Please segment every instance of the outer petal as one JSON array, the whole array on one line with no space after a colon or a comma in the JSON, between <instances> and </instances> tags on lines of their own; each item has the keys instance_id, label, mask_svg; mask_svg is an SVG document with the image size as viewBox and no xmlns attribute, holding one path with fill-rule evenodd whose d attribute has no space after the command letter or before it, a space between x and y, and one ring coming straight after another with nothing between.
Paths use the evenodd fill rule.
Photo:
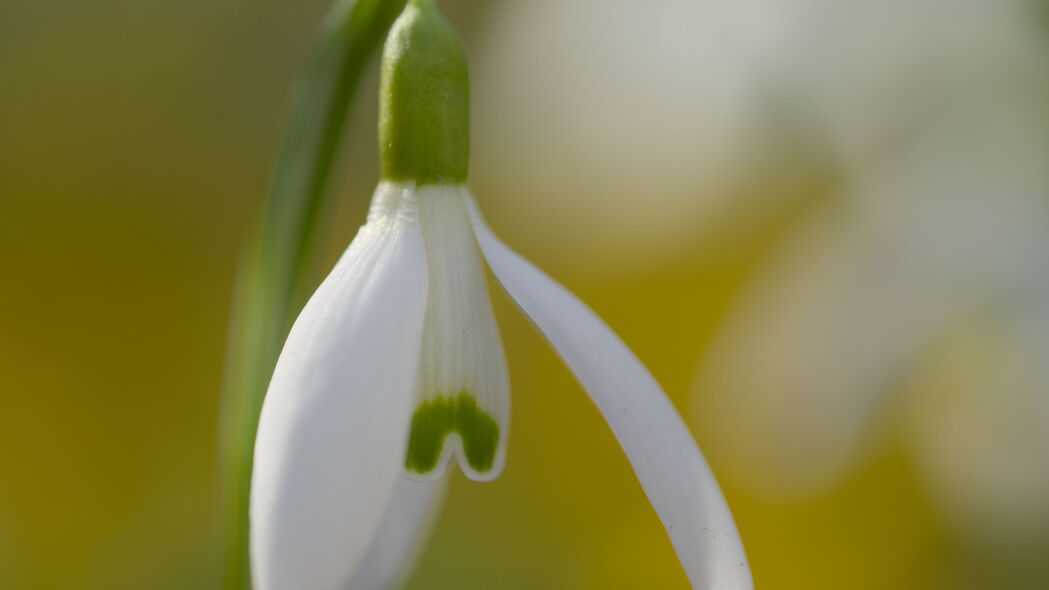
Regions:
<instances>
[{"instance_id":1,"label":"outer petal","mask_svg":"<svg viewBox=\"0 0 1049 590\"><path fill-rule=\"evenodd\" d=\"M251 554L255 590L332 590L345 586L377 530L402 468L428 286L425 254L411 193L380 185L369 220L297 319L278 361L262 411L257 438L251 496Z\"/></svg>"},{"instance_id":2,"label":"outer petal","mask_svg":"<svg viewBox=\"0 0 1049 590\"><path fill-rule=\"evenodd\" d=\"M661 519L693 588L752 589L752 581L743 546L726 502L706 462L676 410L648 371L602 320L572 294L498 240L487 227L472 200L470 209L478 244L499 282L550 342L601 411L627 455L651 503Z\"/></svg>"},{"instance_id":3,"label":"outer petal","mask_svg":"<svg viewBox=\"0 0 1049 590\"><path fill-rule=\"evenodd\" d=\"M448 478L431 481L418 481L402 476L398 481L378 532L373 539L367 553L345 590L391 590L398 587L411 571L415 561L427 541L445 494Z\"/></svg>"}]
</instances>

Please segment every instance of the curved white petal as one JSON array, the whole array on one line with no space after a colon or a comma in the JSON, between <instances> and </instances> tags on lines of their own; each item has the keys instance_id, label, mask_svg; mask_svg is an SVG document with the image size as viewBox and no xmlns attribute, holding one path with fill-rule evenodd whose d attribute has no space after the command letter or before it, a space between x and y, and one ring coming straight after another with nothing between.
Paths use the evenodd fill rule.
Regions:
<instances>
[{"instance_id":1,"label":"curved white petal","mask_svg":"<svg viewBox=\"0 0 1049 590\"><path fill-rule=\"evenodd\" d=\"M445 494L448 478L444 478L434 481L418 481L402 476L397 482L391 501L385 512L380 528L346 590L392 590L399 587L411 571L417 558L426 544Z\"/></svg>"},{"instance_id":2,"label":"curved white petal","mask_svg":"<svg viewBox=\"0 0 1049 590\"><path fill-rule=\"evenodd\" d=\"M572 294L498 240L489 230L472 200L468 200L477 241L489 265L504 288L549 341L600 410L622 446L644 490L663 523L692 586L707 589L752 589L751 575L741 540L726 502L706 462L682 420L654 378L605 323Z\"/></svg>"},{"instance_id":3,"label":"curved white petal","mask_svg":"<svg viewBox=\"0 0 1049 590\"><path fill-rule=\"evenodd\" d=\"M402 468L423 323L427 286L427 269L424 248L411 193L380 184L368 220L327 279L309 301L292 328L274 372L260 418L251 493L251 553L255 590L334 590L346 584L377 530Z\"/></svg>"}]
</instances>

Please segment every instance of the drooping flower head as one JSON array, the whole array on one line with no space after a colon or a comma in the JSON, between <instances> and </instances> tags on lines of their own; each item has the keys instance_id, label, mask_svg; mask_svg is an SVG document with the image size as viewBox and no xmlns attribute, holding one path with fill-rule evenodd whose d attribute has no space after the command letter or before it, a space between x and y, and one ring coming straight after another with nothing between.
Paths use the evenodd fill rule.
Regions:
<instances>
[{"instance_id":1,"label":"drooping flower head","mask_svg":"<svg viewBox=\"0 0 1049 590\"><path fill-rule=\"evenodd\" d=\"M505 462L509 419L509 390L506 364L485 281L482 257L506 291L537 326L590 395L619 440L666 529L693 586L705 588L751 588L750 571L730 512L708 467L676 411L648 371L599 318L569 292L504 245L489 231L467 187L469 96L467 59L458 37L430 0L412 0L391 30L383 55L379 128L382 177L366 223L296 320L277 363L260 417L251 494L251 554L256 590L318 590L387 588L397 583L424 532L441 490L440 479L451 460L473 481L497 478Z\"/></svg>"}]
</instances>

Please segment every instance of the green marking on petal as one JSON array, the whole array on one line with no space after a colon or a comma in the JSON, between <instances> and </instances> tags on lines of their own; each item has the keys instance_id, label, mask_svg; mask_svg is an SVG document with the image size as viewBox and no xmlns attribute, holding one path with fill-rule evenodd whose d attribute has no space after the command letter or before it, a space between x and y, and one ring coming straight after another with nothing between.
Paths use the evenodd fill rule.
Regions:
<instances>
[{"instance_id":1,"label":"green marking on petal","mask_svg":"<svg viewBox=\"0 0 1049 590\"><path fill-rule=\"evenodd\" d=\"M474 397L465 390L454 396L440 396L420 404L413 414L406 463L408 469L421 474L430 472L435 468L440 457L445 438L454 431L459 434L467 461L476 472L488 471L493 465L499 440L499 427L496 421L479 407Z\"/></svg>"}]
</instances>

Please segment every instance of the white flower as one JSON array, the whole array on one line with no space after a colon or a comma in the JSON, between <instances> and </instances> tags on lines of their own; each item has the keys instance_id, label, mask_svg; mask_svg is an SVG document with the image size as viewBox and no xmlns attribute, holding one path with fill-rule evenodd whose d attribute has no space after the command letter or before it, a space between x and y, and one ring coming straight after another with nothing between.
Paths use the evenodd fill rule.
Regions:
<instances>
[{"instance_id":1,"label":"white flower","mask_svg":"<svg viewBox=\"0 0 1049 590\"><path fill-rule=\"evenodd\" d=\"M621 444L694 587L744 589L753 587L746 558L729 509L709 468L684 423L653 377L604 323L577 298L499 241L488 228L465 185L465 59L457 40L429 2L415 0L393 28L384 55L380 134L384 179L377 188L367 222L294 323L274 372L259 422L251 495L251 556L255 590L318 590L387 588L399 580L425 531L441 495L441 475L453 460L470 479L484 481L498 477L505 461L509 419L509 391L506 365L485 282L482 257L506 291L537 326L590 395Z\"/></svg>"},{"instance_id":2,"label":"white flower","mask_svg":"<svg viewBox=\"0 0 1049 590\"><path fill-rule=\"evenodd\" d=\"M603 322L570 293L504 245L488 229L464 186L394 184L385 182L378 187L367 224L304 309L291 332L273 377L260 420L252 494L252 553L258 589L339 588L354 571L374 565L360 560L375 540L401 521L387 504L404 477L437 479L452 458L471 479L485 480L497 477L505 456L509 404L506 369L485 286L478 248L507 292L541 330L591 396L624 448L649 498L666 527L691 582L702 588L748 588L750 581L743 550L727 506L708 467L679 416L651 375ZM384 510L395 515L382 528Z\"/></svg>"}]
</instances>

